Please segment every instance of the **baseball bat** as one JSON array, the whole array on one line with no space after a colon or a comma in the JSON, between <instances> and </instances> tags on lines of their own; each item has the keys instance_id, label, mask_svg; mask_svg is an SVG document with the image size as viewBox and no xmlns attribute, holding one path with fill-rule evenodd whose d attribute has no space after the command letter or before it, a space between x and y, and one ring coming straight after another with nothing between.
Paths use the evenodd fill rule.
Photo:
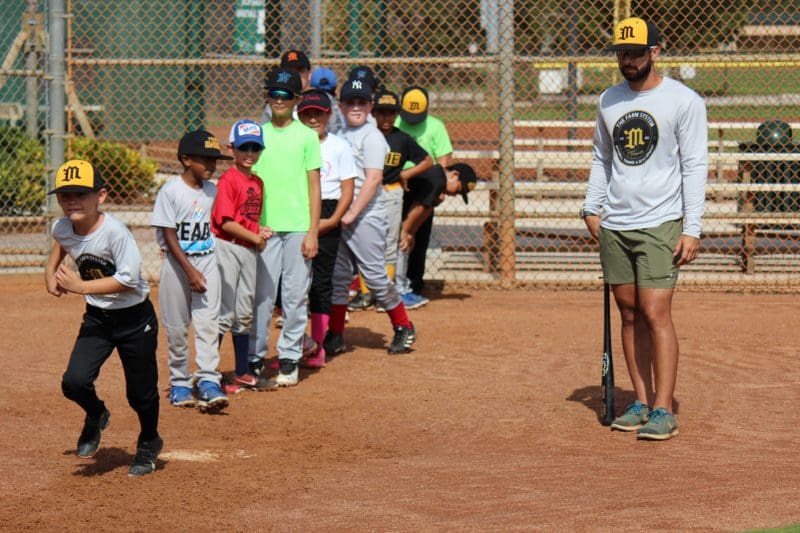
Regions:
<instances>
[{"instance_id":1,"label":"baseball bat","mask_svg":"<svg viewBox=\"0 0 800 533\"><path fill-rule=\"evenodd\" d=\"M602 363L602 375L601 384L602 390L601 421L604 426L609 426L615 417L614 379L613 360L611 341L610 295L610 285L604 282L604 341Z\"/></svg>"}]
</instances>

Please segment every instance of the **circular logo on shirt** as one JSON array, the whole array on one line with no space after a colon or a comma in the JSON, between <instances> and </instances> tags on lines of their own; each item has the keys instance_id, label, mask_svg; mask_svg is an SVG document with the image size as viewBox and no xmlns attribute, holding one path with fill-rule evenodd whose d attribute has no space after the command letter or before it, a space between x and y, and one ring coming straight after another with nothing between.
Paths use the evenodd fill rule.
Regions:
<instances>
[{"instance_id":1,"label":"circular logo on shirt","mask_svg":"<svg viewBox=\"0 0 800 533\"><path fill-rule=\"evenodd\" d=\"M654 151L658 142L658 128L654 118L648 113L644 111L632 111L622 116L614 125L613 134L614 147L622 163L626 165L640 165L647 161Z\"/></svg>"},{"instance_id":2,"label":"circular logo on shirt","mask_svg":"<svg viewBox=\"0 0 800 533\"><path fill-rule=\"evenodd\" d=\"M87 253L83 253L75 261L77 265L80 276L82 280L87 281L112 276L116 273L116 266L110 261L101 257Z\"/></svg>"}]
</instances>

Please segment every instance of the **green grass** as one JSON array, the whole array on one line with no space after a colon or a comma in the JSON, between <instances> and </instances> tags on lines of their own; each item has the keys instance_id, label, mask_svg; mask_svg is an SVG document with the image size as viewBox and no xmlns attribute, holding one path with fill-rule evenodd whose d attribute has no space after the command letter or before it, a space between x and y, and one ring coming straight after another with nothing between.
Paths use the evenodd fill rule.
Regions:
<instances>
[{"instance_id":1,"label":"green grass","mask_svg":"<svg viewBox=\"0 0 800 533\"><path fill-rule=\"evenodd\" d=\"M752 530L747 531L746 533L800 533L800 524L791 525L783 527L766 529Z\"/></svg>"}]
</instances>

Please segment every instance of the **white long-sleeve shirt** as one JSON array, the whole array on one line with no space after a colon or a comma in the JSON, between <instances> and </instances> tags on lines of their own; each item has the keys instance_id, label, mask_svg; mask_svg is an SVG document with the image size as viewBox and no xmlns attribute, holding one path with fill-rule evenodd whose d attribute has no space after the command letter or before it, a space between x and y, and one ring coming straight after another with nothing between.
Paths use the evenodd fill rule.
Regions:
<instances>
[{"instance_id":1,"label":"white long-sleeve shirt","mask_svg":"<svg viewBox=\"0 0 800 533\"><path fill-rule=\"evenodd\" d=\"M624 230L653 228L667 221L683 218L683 234L700 238L708 168L707 121L705 105L701 97L680 82L664 77L658 87L645 91L632 91L626 80L601 94L594 137L593 160L583 209L593 213L602 213L601 225L607 229Z\"/></svg>"}]
</instances>

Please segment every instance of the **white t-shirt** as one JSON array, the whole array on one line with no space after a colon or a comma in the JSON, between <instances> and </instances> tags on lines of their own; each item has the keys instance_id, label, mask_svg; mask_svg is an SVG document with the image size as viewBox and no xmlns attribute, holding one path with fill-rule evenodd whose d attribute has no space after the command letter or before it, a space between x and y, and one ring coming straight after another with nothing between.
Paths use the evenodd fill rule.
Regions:
<instances>
[{"instance_id":1,"label":"white t-shirt","mask_svg":"<svg viewBox=\"0 0 800 533\"><path fill-rule=\"evenodd\" d=\"M633 91L625 81L610 88L601 94L594 139L593 159L584 207L588 211L598 213L603 210L601 226L614 230L652 229L667 221L683 218L683 234L700 237L708 167L708 129L705 105L701 97L682 83L665 77L657 87L646 91Z\"/></svg>"},{"instance_id":2,"label":"white t-shirt","mask_svg":"<svg viewBox=\"0 0 800 533\"><path fill-rule=\"evenodd\" d=\"M347 141L332 133L328 133L325 139L320 145L322 164L320 171L321 197L324 200L338 200L341 196L341 182L347 180L356 178L357 171L351 148Z\"/></svg>"},{"instance_id":3,"label":"white t-shirt","mask_svg":"<svg viewBox=\"0 0 800 533\"><path fill-rule=\"evenodd\" d=\"M72 224L66 216L53 222L52 236L65 250L77 266L82 279L87 281L111 276L121 284L132 289L116 293L97 295L85 295L86 303L96 307L110 310L128 308L143 302L149 294L149 284L141 277L141 254L131 233L124 223L105 212L101 226L89 235L78 235L74 233Z\"/></svg>"},{"instance_id":4,"label":"white t-shirt","mask_svg":"<svg viewBox=\"0 0 800 533\"><path fill-rule=\"evenodd\" d=\"M180 245L183 251L187 256L208 254L214 251L214 240L210 229L212 208L216 193L216 185L207 180L202 181L203 185L201 189L193 188L186 184L180 176L176 176L163 185L157 195L151 220L151 226L156 227L156 233L157 241L162 250L168 251L162 228L169 227L175 228Z\"/></svg>"}]
</instances>

